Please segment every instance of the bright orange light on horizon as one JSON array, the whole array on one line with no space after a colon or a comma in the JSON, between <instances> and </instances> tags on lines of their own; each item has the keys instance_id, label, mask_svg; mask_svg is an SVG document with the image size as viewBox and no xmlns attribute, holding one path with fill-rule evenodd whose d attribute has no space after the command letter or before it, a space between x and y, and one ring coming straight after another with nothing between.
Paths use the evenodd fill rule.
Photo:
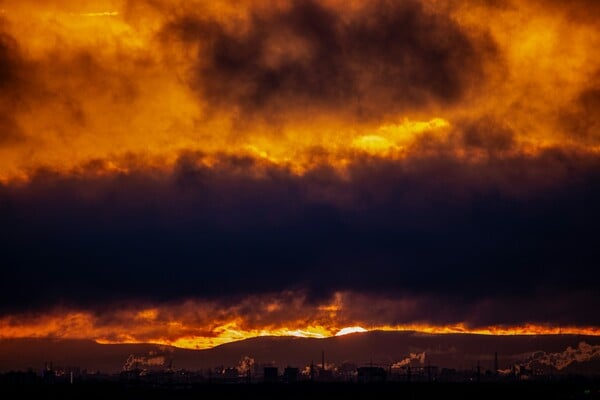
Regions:
<instances>
[{"instance_id":1,"label":"bright orange light on horizon","mask_svg":"<svg viewBox=\"0 0 600 400\"><path fill-rule=\"evenodd\" d=\"M467 334L504 336L525 335L575 335L600 336L600 328L592 327L578 327L574 326L560 327L551 327L543 325L529 324L514 326L492 326L481 328L466 328L464 324L446 325L428 325L422 324L414 325L410 324L405 326L379 326L366 329L358 326L342 328L335 333L336 329L316 326L311 326L304 329L289 329L285 328L243 331L239 330L228 330L215 337L185 337L172 340L163 338L151 340L149 342L158 344L191 349L205 349L237 341L263 336L292 337L322 339L377 331L398 332L414 332L426 334ZM94 339L97 343L104 344L133 343L145 343L147 342L135 339L127 340L112 340L100 338Z\"/></svg>"},{"instance_id":2,"label":"bright orange light on horizon","mask_svg":"<svg viewBox=\"0 0 600 400\"><path fill-rule=\"evenodd\" d=\"M230 318L201 321L188 321L164 316L169 310L148 309L137 311L124 311L111 322L102 321L91 313L81 312L52 313L30 318L4 317L0 319L0 339L29 338L85 339L104 344L129 343L152 343L192 349L205 349L232 342L262 336L284 336L321 339L375 331L412 331L427 334L527 335L567 334L600 336L600 328L585 326L554 326L538 324L525 324L506 326L470 327L466 324L437 324L371 325L363 323L344 326L340 326L337 314L333 314L329 311L316 311L322 313L315 316L316 321L312 324L303 319L293 320L290 315L285 321L265 321L265 327L252 326L247 319L241 316L234 316Z\"/></svg>"},{"instance_id":3,"label":"bright orange light on horizon","mask_svg":"<svg viewBox=\"0 0 600 400\"><path fill-rule=\"evenodd\" d=\"M311 326L304 329L289 329L283 328L270 330L250 331L228 331L227 333L214 338L200 338L196 337L180 338L176 340L163 340L151 341L154 343L192 349L204 349L240 340L250 339L255 337L264 336L293 337L322 339L377 331L400 332L414 332L426 334L467 334L504 336L523 335L579 335L600 336L600 328L592 327L577 327L573 326L561 327L551 327L543 325L529 324L514 326L492 326L481 328L466 328L464 324L448 325L430 325L420 324L418 325L394 326L379 326L368 329L358 326L342 328L336 333L331 333L337 329ZM122 342L100 339L96 339L97 343L113 344ZM142 343L139 341L130 341L126 343Z\"/></svg>"},{"instance_id":4,"label":"bright orange light on horizon","mask_svg":"<svg viewBox=\"0 0 600 400\"><path fill-rule=\"evenodd\" d=\"M335 336L341 336L354 333L359 333L368 332L368 330L362 327L358 326L354 326L350 327L347 327L343 328L336 333Z\"/></svg>"}]
</instances>

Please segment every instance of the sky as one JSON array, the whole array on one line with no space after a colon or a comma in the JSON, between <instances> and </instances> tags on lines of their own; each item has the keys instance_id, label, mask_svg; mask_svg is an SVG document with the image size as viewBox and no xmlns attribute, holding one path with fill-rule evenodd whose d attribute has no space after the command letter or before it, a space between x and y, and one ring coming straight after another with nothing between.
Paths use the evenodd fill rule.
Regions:
<instances>
[{"instance_id":1,"label":"sky","mask_svg":"<svg viewBox=\"0 0 600 400\"><path fill-rule=\"evenodd\" d=\"M93 339L101 343L149 342L201 349L261 334L323 337L365 329L414 329L426 332L471 332L492 334L581 333L600 335L599 259L600 195L600 2L579 0L236 1L98 0L0 1L0 338L44 337Z\"/></svg>"}]
</instances>

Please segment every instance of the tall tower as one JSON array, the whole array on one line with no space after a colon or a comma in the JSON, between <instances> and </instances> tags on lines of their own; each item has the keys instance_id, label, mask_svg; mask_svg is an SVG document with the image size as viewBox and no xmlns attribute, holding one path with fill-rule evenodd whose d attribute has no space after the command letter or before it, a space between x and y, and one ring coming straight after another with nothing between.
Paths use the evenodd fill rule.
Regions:
<instances>
[{"instance_id":1,"label":"tall tower","mask_svg":"<svg viewBox=\"0 0 600 400\"><path fill-rule=\"evenodd\" d=\"M494 359L494 374L497 375L499 370L498 354L499 353L495 352Z\"/></svg>"}]
</instances>

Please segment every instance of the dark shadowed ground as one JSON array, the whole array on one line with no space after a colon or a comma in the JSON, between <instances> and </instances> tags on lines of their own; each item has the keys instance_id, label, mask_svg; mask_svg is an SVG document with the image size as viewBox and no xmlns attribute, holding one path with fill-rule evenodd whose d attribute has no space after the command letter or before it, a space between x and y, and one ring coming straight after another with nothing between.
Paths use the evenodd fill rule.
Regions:
<instances>
[{"instance_id":1,"label":"dark shadowed ground","mask_svg":"<svg viewBox=\"0 0 600 400\"><path fill-rule=\"evenodd\" d=\"M434 383L354 384L287 384L213 385L200 385L187 388L159 388L134 386L115 383L100 383L72 385L0 385L0 396L5 399L17 398L70 399L100 399L113 398L144 399L195 399L210 398L233 399L301 399L353 398L374 399L384 398L405 399L574 399L600 399L599 380L569 380L557 382L469 383Z\"/></svg>"}]
</instances>

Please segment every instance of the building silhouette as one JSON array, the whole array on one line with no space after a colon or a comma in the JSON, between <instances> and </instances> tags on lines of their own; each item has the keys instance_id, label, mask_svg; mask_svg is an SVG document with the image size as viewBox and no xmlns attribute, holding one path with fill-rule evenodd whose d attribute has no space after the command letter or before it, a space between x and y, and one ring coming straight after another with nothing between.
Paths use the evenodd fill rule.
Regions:
<instances>
[{"instance_id":1,"label":"building silhouette","mask_svg":"<svg viewBox=\"0 0 600 400\"><path fill-rule=\"evenodd\" d=\"M284 369L283 377L283 381L287 383L293 383L297 382L299 373L299 368L291 367L289 366Z\"/></svg>"},{"instance_id":2,"label":"building silhouette","mask_svg":"<svg viewBox=\"0 0 600 400\"><path fill-rule=\"evenodd\" d=\"M273 383L278 382L278 368L273 366L265 366L263 372L263 378L264 382L269 383Z\"/></svg>"},{"instance_id":3,"label":"building silhouette","mask_svg":"<svg viewBox=\"0 0 600 400\"><path fill-rule=\"evenodd\" d=\"M370 366L365 367L361 367L357 368L357 381L363 383L383 382L386 381L387 374L384 368L380 367Z\"/></svg>"}]
</instances>

